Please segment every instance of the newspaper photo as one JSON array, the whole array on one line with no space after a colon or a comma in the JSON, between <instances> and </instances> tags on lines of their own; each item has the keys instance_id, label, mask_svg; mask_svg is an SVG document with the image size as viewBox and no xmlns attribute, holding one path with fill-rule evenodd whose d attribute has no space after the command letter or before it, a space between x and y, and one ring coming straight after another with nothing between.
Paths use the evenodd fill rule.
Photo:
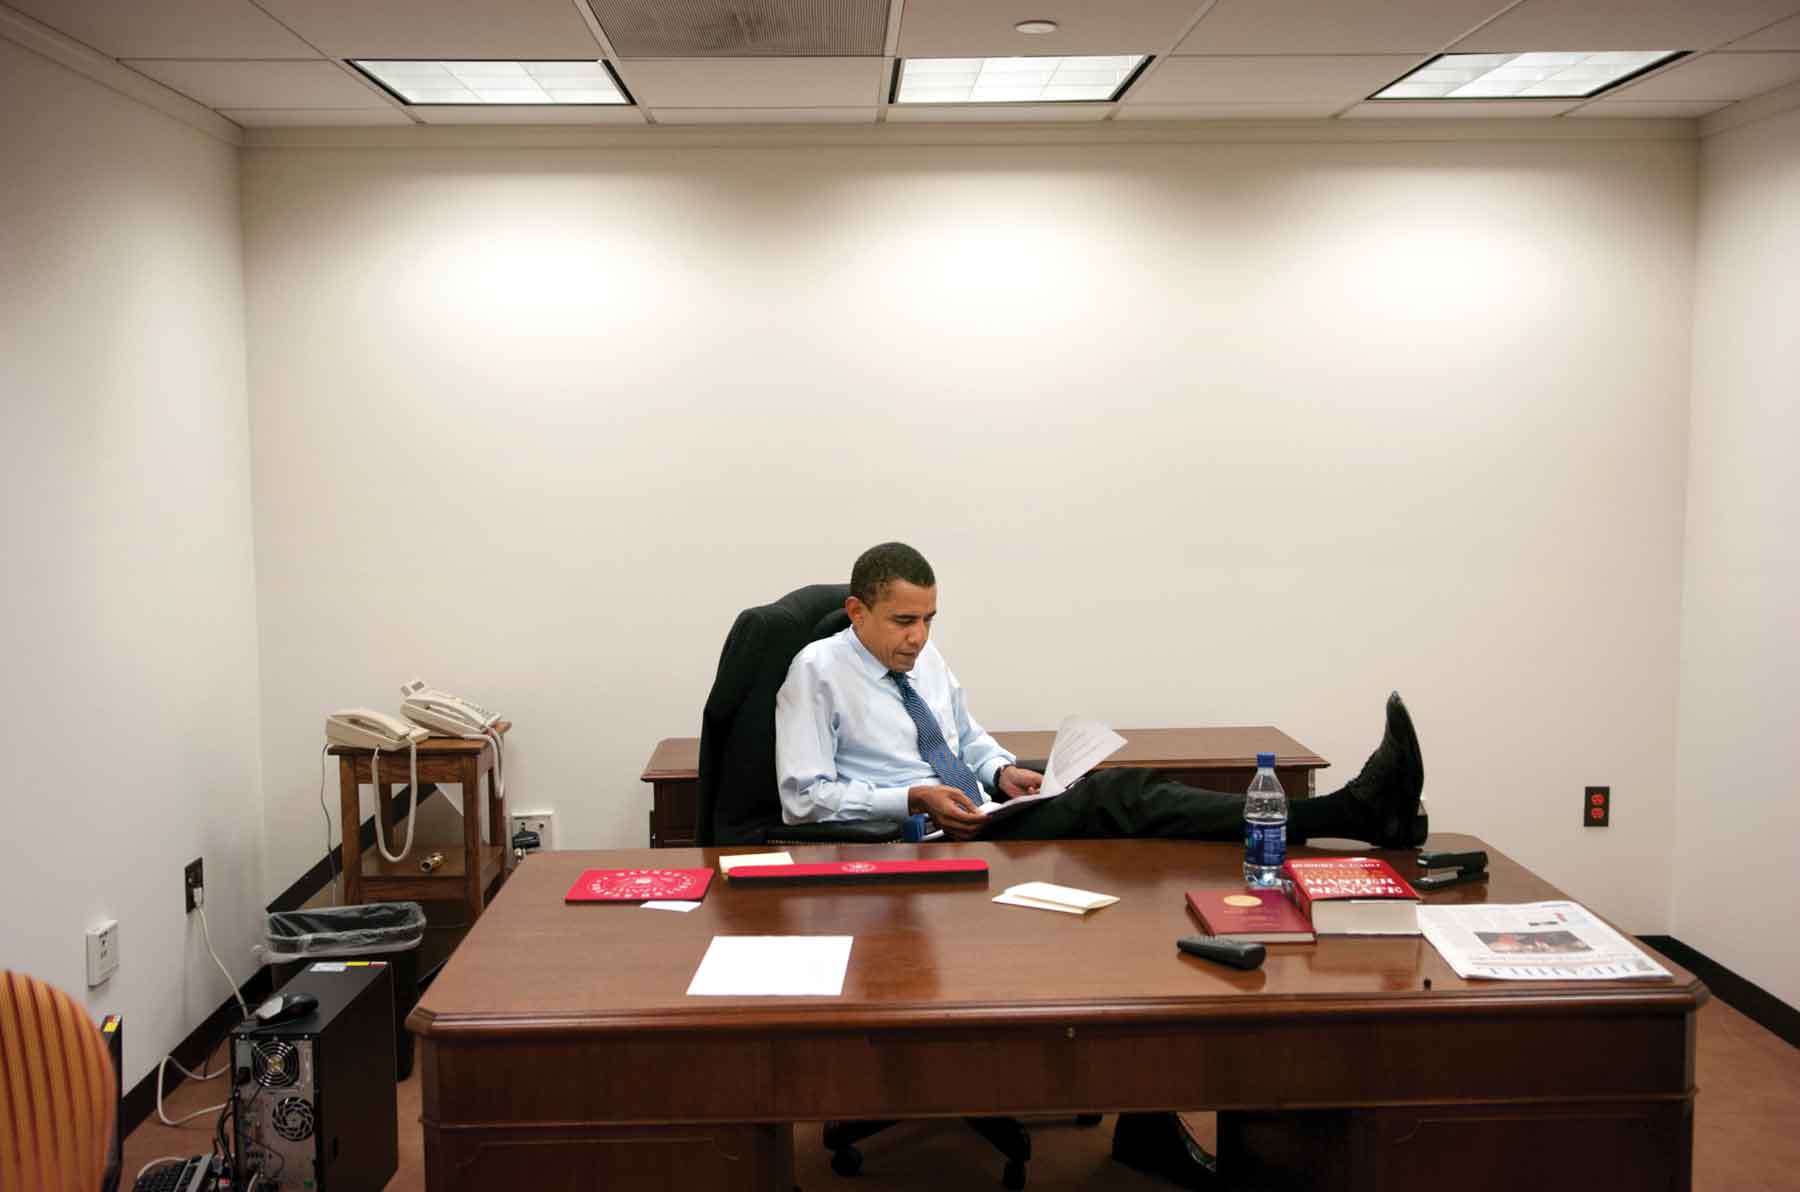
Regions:
<instances>
[{"instance_id":1,"label":"newspaper photo","mask_svg":"<svg viewBox=\"0 0 1800 1192\"><path fill-rule=\"evenodd\" d=\"M1434 946L1459 977L1515 980L1668 979L1672 974L1576 902L1558 901L1526 904L1418 906L1418 924L1425 938Z\"/></svg>"}]
</instances>

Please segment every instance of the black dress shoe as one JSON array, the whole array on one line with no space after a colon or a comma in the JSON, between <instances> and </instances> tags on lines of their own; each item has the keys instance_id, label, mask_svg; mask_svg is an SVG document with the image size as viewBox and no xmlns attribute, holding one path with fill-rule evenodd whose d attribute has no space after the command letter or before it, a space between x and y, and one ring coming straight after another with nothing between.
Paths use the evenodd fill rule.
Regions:
<instances>
[{"instance_id":1,"label":"black dress shoe","mask_svg":"<svg viewBox=\"0 0 1800 1192\"><path fill-rule=\"evenodd\" d=\"M1358 775L1342 789L1363 812L1365 838L1381 848L1416 847L1424 842L1427 824L1419 806L1423 782L1422 754L1411 718L1397 691L1388 697L1383 738Z\"/></svg>"},{"instance_id":2,"label":"black dress shoe","mask_svg":"<svg viewBox=\"0 0 1800 1192\"><path fill-rule=\"evenodd\" d=\"M1161 1177L1181 1187L1211 1192L1222 1187L1218 1177L1216 1160L1193 1138L1177 1114L1167 1113L1123 1113L1119 1115L1112 1142L1112 1158L1143 1173Z\"/></svg>"}]
</instances>

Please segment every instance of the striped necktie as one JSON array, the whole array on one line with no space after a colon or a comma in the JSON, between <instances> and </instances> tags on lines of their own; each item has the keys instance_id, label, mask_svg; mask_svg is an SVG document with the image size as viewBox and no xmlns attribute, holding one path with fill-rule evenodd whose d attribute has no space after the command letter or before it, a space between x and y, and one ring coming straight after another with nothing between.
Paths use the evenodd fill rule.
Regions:
<instances>
[{"instance_id":1,"label":"striped necktie","mask_svg":"<svg viewBox=\"0 0 1800 1192\"><path fill-rule=\"evenodd\" d=\"M961 759L949 748L932 713L902 672L889 671L889 676L898 686L904 708L916 726L920 754L930 765L943 783L961 790L977 807L986 801L975 775Z\"/></svg>"}]
</instances>

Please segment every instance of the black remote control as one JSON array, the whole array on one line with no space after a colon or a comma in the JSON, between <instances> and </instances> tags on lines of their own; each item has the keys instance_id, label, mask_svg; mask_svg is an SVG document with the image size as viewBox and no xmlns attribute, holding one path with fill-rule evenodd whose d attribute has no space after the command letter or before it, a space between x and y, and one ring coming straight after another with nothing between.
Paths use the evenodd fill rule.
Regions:
<instances>
[{"instance_id":1,"label":"black remote control","mask_svg":"<svg viewBox=\"0 0 1800 1192\"><path fill-rule=\"evenodd\" d=\"M1265 960L1266 950L1263 944L1238 942L1213 937L1196 935L1178 939L1177 943L1180 950L1189 954L1244 970L1259 969Z\"/></svg>"}]
</instances>

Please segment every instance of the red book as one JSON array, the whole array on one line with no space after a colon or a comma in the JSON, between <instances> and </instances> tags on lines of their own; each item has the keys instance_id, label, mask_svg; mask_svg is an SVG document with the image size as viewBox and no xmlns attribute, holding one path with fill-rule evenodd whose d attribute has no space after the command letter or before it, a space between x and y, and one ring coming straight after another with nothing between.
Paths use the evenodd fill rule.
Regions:
<instances>
[{"instance_id":1,"label":"red book","mask_svg":"<svg viewBox=\"0 0 1800 1192\"><path fill-rule=\"evenodd\" d=\"M698 900L704 898L714 870L707 868L590 869L583 872L565 895L565 903L590 902L641 902L651 900Z\"/></svg>"},{"instance_id":2,"label":"red book","mask_svg":"<svg viewBox=\"0 0 1800 1192\"><path fill-rule=\"evenodd\" d=\"M1239 887L1193 890L1186 893L1187 903L1207 932L1214 936L1246 942L1284 943L1313 941L1315 934L1307 919L1280 889L1250 889Z\"/></svg>"},{"instance_id":3,"label":"red book","mask_svg":"<svg viewBox=\"0 0 1800 1192\"><path fill-rule=\"evenodd\" d=\"M1299 909L1308 916L1317 934L1419 935L1416 914L1419 895L1385 860L1365 856L1292 858L1282 866L1282 876L1292 883L1293 898Z\"/></svg>"},{"instance_id":4,"label":"red book","mask_svg":"<svg viewBox=\"0 0 1800 1192\"><path fill-rule=\"evenodd\" d=\"M985 879L988 873L987 861L978 858L941 858L924 860L879 860L777 865L734 866L727 878L734 885L759 885L934 880Z\"/></svg>"}]
</instances>

